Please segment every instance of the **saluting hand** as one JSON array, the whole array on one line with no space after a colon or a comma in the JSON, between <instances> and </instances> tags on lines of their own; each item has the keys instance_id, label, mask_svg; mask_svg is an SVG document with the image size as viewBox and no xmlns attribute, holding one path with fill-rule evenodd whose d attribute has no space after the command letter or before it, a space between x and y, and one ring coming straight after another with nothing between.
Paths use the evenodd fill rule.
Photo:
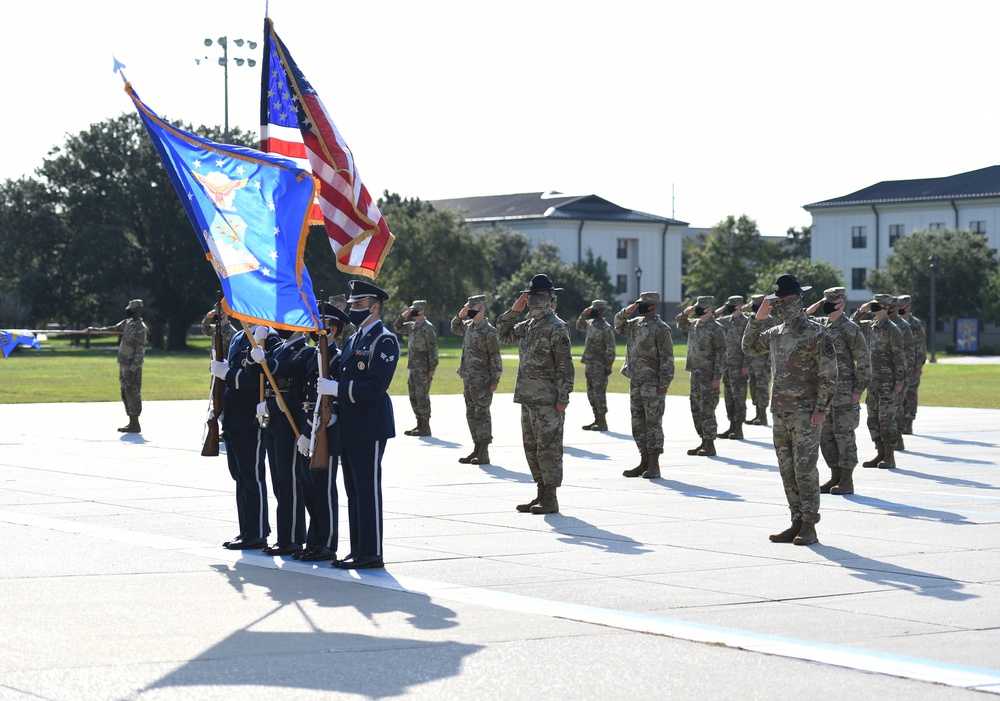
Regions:
<instances>
[{"instance_id":1,"label":"saluting hand","mask_svg":"<svg viewBox=\"0 0 1000 701\"><path fill-rule=\"evenodd\" d=\"M528 293L526 292L521 294L517 300L514 303L511 308L512 311L521 312L526 308L528 301Z\"/></svg>"},{"instance_id":2,"label":"saluting hand","mask_svg":"<svg viewBox=\"0 0 1000 701\"><path fill-rule=\"evenodd\" d=\"M762 302L755 317L755 319L762 321L766 319L770 315L771 309L771 300L765 298Z\"/></svg>"}]
</instances>

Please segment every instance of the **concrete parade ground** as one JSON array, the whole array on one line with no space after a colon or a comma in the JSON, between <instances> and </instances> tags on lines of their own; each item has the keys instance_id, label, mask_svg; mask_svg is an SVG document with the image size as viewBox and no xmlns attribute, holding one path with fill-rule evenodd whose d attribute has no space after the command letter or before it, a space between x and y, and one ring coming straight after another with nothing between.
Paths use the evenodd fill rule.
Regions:
<instances>
[{"instance_id":1,"label":"concrete parade ground","mask_svg":"<svg viewBox=\"0 0 1000 701\"><path fill-rule=\"evenodd\" d=\"M433 396L432 438L401 436L414 422L406 397L394 397L399 436L388 443L384 459L385 570L355 572L220 547L237 533L234 491L224 458L199 455L207 400L145 404L141 434L118 434L125 413L119 403L2 405L0 414L0 699L469 699L985 699L1000 692L1000 411L922 407L895 470L857 469L855 496L823 496L818 544L805 547L768 542L768 534L788 527L789 519L768 427L746 427L743 441L718 440L716 458L687 457L685 450L697 444L686 398L668 396L661 480L625 479L620 472L638 463L624 394L610 395L609 433L581 431L591 418L584 391L576 391L567 413L564 486L559 490L560 514L537 516L514 511L535 493L520 446L519 409L507 394L495 397L493 465L461 465L456 460L471 450L461 396ZM875 454L862 417L857 440L862 461ZM342 496L339 555L347 553L346 505Z\"/></svg>"}]
</instances>

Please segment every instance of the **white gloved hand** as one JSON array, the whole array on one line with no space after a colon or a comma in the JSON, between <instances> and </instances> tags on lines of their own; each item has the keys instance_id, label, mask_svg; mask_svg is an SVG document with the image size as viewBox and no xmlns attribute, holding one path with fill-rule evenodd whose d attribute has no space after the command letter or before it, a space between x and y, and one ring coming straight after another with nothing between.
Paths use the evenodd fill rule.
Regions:
<instances>
[{"instance_id":1,"label":"white gloved hand","mask_svg":"<svg viewBox=\"0 0 1000 701\"><path fill-rule=\"evenodd\" d=\"M256 408L256 414L258 421L264 416L268 414L267 407L267 402L265 401L259 403Z\"/></svg>"},{"instance_id":2,"label":"white gloved hand","mask_svg":"<svg viewBox=\"0 0 1000 701\"><path fill-rule=\"evenodd\" d=\"M212 360L210 364L210 371L213 376L223 380L225 379L229 369L229 366L227 361Z\"/></svg>"},{"instance_id":3,"label":"white gloved hand","mask_svg":"<svg viewBox=\"0 0 1000 701\"><path fill-rule=\"evenodd\" d=\"M317 380L317 392L321 395L327 395L337 397L339 390L339 384L336 380L320 377Z\"/></svg>"},{"instance_id":4,"label":"white gloved hand","mask_svg":"<svg viewBox=\"0 0 1000 701\"><path fill-rule=\"evenodd\" d=\"M327 424L327 428L336 424L338 420L338 414L332 412L329 420Z\"/></svg>"},{"instance_id":5,"label":"white gloved hand","mask_svg":"<svg viewBox=\"0 0 1000 701\"><path fill-rule=\"evenodd\" d=\"M265 356L265 352L262 348L258 346L251 349L250 354L251 358L257 363L262 363Z\"/></svg>"},{"instance_id":6,"label":"white gloved hand","mask_svg":"<svg viewBox=\"0 0 1000 701\"><path fill-rule=\"evenodd\" d=\"M254 329L253 334L254 339L259 343L267 336L270 330L267 326L263 325L259 325Z\"/></svg>"},{"instance_id":7,"label":"white gloved hand","mask_svg":"<svg viewBox=\"0 0 1000 701\"><path fill-rule=\"evenodd\" d=\"M296 443L296 447L299 453L306 457L311 457L310 448L311 439L304 434L299 436Z\"/></svg>"}]
</instances>

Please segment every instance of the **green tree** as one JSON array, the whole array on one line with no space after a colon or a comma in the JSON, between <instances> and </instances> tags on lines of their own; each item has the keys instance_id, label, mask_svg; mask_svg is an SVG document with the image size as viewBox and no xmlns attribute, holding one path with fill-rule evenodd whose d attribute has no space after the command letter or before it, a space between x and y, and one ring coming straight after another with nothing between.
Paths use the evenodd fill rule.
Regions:
<instances>
[{"instance_id":1,"label":"green tree","mask_svg":"<svg viewBox=\"0 0 1000 701\"><path fill-rule=\"evenodd\" d=\"M806 226L799 229L792 227L787 229L785 241L782 244L784 254L788 257L808 259L811 257L811 226Z\"/></svg>"},{"instance_id":2,"label":"green tree","mask_svg":"<svg viewBox=\"0 0 1000 701\"><path fill-rule=\"evenodd\" d=\"M995 324L1000 324L1000 269L991 275L987 283L984 295L984 302L982 314L983 319L988 323Z\"/></svg>"},{"instance_id":3,"label":"green tree","mask_svg":"<svg viewBox=\"0 0 1000 701\"><path fill-rule=\"evenodd\" d=\"M981 315L989 310L987 306L990 281L998 269L997 250L989 247L984 236L964 230L929 231L916 230L897 241L883 268L871 271L865 284L871 290L896 294L910 294L913 298L913 313L926 321L929 317L930 295L930 276L929 257L936 254L936 312L939 319Z\"/></svg>"},{"instance_id":4,"label":"green tree","mask_svg":"<svg viewBox=\"0 0 1000 701\"><path fill-rule=\"evenodd\" d=\"M583 263L573 264L600 286L600 292L597 298L607 300L612 307L621 305L620 301L616 296L616 287L612 284L607 262L601 257L595 257L592 250L588 248L586 258Z\"/></svg>"},{"instance_id":5,"label":"green tree","mask_svg":"<svg viewBox=\"0 0 1000 701\"><path fill-rule=\"evenodd\" d=\"M714 295L719 301L736 294L745 295L752 287L759 268L781 258L781 247L778 243L762 239L755 221L742 214L738 219L731 215L715 225L705 237L703 245L699 247L689 246L687 266L682 276L687 296Z\"/></svg>"},{"instance_id":6,"label":"green tree","mask_svg":"<svg viewBox=\"0 0 1000 701\"><path fill-rule=\"evenodd\" d=\"M776 279L783 274L790 274L795 276L803 286L812 286L811 290L806 291L804 298L806 307L817 301L823 296L823 290L831 287L844 286L844 282L838 269L824 261L814 261L797 257L789 257L761 267L753 284L750 294L771 293Z\"/></svg>"},{"instance_id":7,"label":"green tree","mask_svg":"<svg viewBox=\"0 0 1000 701\"><path fill-rule=\"evenodd\" d=\"M507 280L518 271L531 256L532 246L531 239L525 234L502 225L496 225L476 232L489 260L495 281Z\"/></svg>"}]
</instances>

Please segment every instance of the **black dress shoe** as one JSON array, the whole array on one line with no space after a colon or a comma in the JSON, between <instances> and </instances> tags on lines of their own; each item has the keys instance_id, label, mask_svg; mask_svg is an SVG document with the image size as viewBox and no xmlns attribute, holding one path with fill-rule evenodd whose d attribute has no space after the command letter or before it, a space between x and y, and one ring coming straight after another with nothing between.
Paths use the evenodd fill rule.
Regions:
<instances>
[{"instance_id":1,"label":"black dress shoe","mask_svg":"<svg viewBox=\"0 0 1000 701\"><path fill-rule=\"evenodd\" d=\"M384 563L382 557L378 556L368 556L363 555L346 558L332 563L333 566L340 569L369 569L384 568Z\"/></svg>"},{"instance_id":2,"label":"black dress shoe","mask_svg":"<svg viewBox=\"0 0 1000 701\"><path fill-rule=\"evenodd\" d=\"M304 552L299 559L305 562L312 562L332 560L336 560L336 552L326 547L317 547Z\"/></svg>"},{"instance_id":3,"label":"black dress shoe","mask_svg":"<svg viewBox=\"0 0 1000 701\"><path fill-rule=\"evenodd\" d=\"M270 556L277 556L290 555L301 550L302 549L301 545L294 543L276 543L275 545L266 547L263 549L263 553Z\"/></svg>"},{"instance_id":4,"label":"black dress shoe","mask_svg":"<svg viewBox=\"0 0 1000 701\"><path fill-rule=\"evenodd\" d=\"M226 547L233 550L256 550L265 549L267 545L266 539L260 538L255 538L251 539L242 539L231 541Z\"/></svg>"},{"instance_id":5,"label":"black dress shoe","mask_svg":"<svg viewBox=\"0 0 1000 701\"><path fill-rule=\"evenodd\" d=\"M243 538L243 534L239 534L231 540L223 542L222 547L226 548L230 548L231 544L240 542Z\"/></svg>"}]
</instances>

